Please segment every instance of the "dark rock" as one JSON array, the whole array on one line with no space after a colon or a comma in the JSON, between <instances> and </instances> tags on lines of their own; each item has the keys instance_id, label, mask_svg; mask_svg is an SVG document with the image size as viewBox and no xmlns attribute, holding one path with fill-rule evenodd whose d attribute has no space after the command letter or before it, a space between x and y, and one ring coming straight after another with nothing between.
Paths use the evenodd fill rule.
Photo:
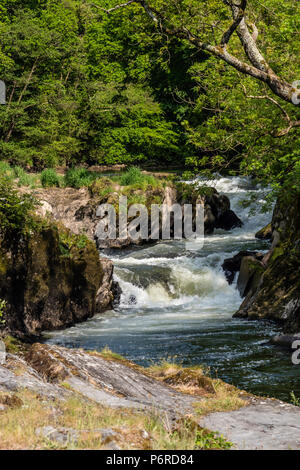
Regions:
<instances>
[{"instance_id":1,"label":"dark rock","mask_svg":"<svg viewBox=\"0 0 300 470\"><path fill-rule=\"evenodd\" d=\"M295 194L293 198L288 199L281 197L278 201L275 208L272 221L272 246L270 251L264 258L263 263L266 268L262 271L260 267L256 271L256 279L241 306L235 316L242 317L260 319L269 319L274 320L284 325L284 332L297 332L300 328L300 196Z\"/></svg>"},{"instance_id":2,"label":"dark rock","mask_svg":"<svg viewBox=\"0 0 300 470\"><path fill-rule=\"evenodd\" d=\"M232 210L228 210L224 212L223 212L218 218L216 222L216 228L220 228L226 230L231 230L235 228L241 227L243 226L243 222L239 218Z\"/></svg>"},{"instance_id":3,"label":"dark rock","mask_svg":"<svg viewBox=\"0 0 300 470\"><path fill-rule=\"evenodd\" d=\"M293 346L294 341L300 341L300 333L292 335L278 335L271 338L270 343L284 348L292 349L292 344Z\"/></svg>"},{"instance_id":4,"label":"dark rock","mask_svg":"<svg viewBox=\"0 0 300 470\"><path fill-rule=\"evenodd\" d=\"M255 235L256 238L262 240L271 240L272 236L272 226L270 222L269 224L257 232Z\"/></svg>"},{"instance_id":5,"label":"dark rock","mask_svg":"<svg viewBox=\"0 0 300 470\"><path fill-rule=\"evenodd\" d=\"M17 249L6 252L2 249L0 253L0 297L7 301L6 328L16 335L34 335L44 330L50 330L64 328L85 320L89 318L112 302L112 295L109 290L112 279L112 267L101 261L95 245L89 240L84 241L63 227L52 224L23 239Z\"/></svg>"},{"instance_id":6,"label":"dark rock","mask_svg":"<svg viewBox=\"0 0 300 470\"><path fill-rule=\"evenodd\" d=\"M264 270L264 267L261 261L257 260L254 256L247 256L242 258L241 264L240 271L237 283L237 287L240 293L241 297L245 297L248 293L254 289L259 282L262 274Z\"/></svg>"},{"instance_id":7,"label":"dark rock","mask_svg":"<svg viewBox=\"0 0 300 470\"><path fill-rule=\"evenodd\" d=\"M245 400L245 406L233 411L221 411L208 413L204 416L196 412L203 398L175 390L178 384L190 383L191 375L174 373L172 383L168 385L148 375L147 371L123 359L105 358L99 353L39 344L33 344L28 358L33 362L34 368L21 357L9 355L7 364L0 366L0 391L11 389L13 384L15 388L34 391L38 398L42 397L41 403L48 412L53 409L53 402L58 408L67 399L75 399L84 406L88 403L113 408L124 409L127 416L130 409L137 410L150 418L154 416L159 419L169 432L185 432L187 422L195 428L205 428L223 435L226 440L232 442L235 449L300 449L299 433L300 408L277 400L251 396L241 391L237 396ZM38 438L34 444L35 447L45 447L45 439L63 447L75 445L82 439L89 437L108 449L117 450L129 445L125 440L127 428L118 426L117 429L103 428L89 429L74 429L57 425L64 415L57 415L55 407L55 415L48 414L50 420L47 426L38 427L35 431ZM135 435L139 440L139 446L143 449L154 448L149 433L137 427ZM62 384L57 376L57 383L53 383L52 369L48 372L53 365L66 369L67 374ZM207 378L203 384L195 373L195 385L202 388L207 386L212 379ZM5 413L7 409L0 407L0 411ZM226 385L229 391L233 386ZM212 387L209 393L215 393Z\"/></svg>"},{"instance_id":8,"label":"dark rock","mask_svg":"<svg viewBox=\"0 0 300 470\"><path fill-rule=\"evenodd\" d=\"M108 450L112 450L117 451L122 450L120 446L114 441L111 441L111 442L107 444L106 449Z\"/></svg>"},{"instance_id":9,"label":"dark rock","mask_svg":"<svg viewBox=\"0 0 300 470\"><path fill-rule=\"evenodd\" d=\"M73 232L78 234L85 233L90 240L95 240L99 250L106 249L121 249L131 246L137 246L147 243L154 243L151 239L145 240L141 239L135 240L129 237L122 239L118 238L102 240L99 236L97 228L100 220L97 216L97 209L100 204L107 203L118 207L120 187L115 184L111 192L102 191L112 186L112 182L104 177L95 181L89 189L83 188L78 190L70 188L51 188L35 190L34 194L43 204L44 213L49 208L54 219L60 221ZM145 197L149 215L151 204L163 203L170 208L174 203L195 205L199 203L204 204L205 214L205 234L212 234L216 227L228 230L241 226L242 222L230 209L230 201L226 195L218 193L215 188L203 187L199 188L189 184L182 183L175 185L171 184L163 188L154 188L150 187L145 191L132 189L134 194ZM174 231L171 212L171 239ZM195 230L195 212L194 210L193 222ZM163 229L160 225L160 234ZM117 230L118 228L118 216L117 218Z\"/></svg>"},{"instance_id":10,"label":"dark rock","mask_svg":"<svg viewBox=\"0 0 300 470\"><path fill-rule=\"evenodd\" d=\"M259 260L262 261L264 255L263 254L252 251L241 251L236 255L231 258L229 258L225 259L222 265L222 269L224 270L225 274L225 276L229 284L232 284L234 280L236 273L240 271L242 260L245 257L250 256L254 257Z\"/></svg>"},{"instance_id":11,"label":"dark rock","mask_svg":"<svg viewBox=\"0 0 300 470\"><path fill-rule=\"evenodd\" d=\"M96 312L101 312L114 305L117 306L119 302L120 298L119 291L119 286L117 282L113 281L113 265L112 261L106 258L102 258L100 261L103 274L101 285L96 295Z\"/></svg>"}]
</instances>

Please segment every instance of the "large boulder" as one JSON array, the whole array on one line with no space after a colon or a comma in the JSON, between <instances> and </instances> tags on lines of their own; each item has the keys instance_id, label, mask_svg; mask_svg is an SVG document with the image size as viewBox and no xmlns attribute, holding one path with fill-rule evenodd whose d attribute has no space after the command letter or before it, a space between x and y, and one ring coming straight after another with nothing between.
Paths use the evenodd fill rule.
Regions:
<instances>
[{"instance_id":1,"label":"large boulder","mask_svg":"<svg viewBox=\"0 0 300 470\"><path fill-rule=\"evenodd\" d=\"M144 244L146 240L140 238L134 241L131 237L110 239L102 240L99 225L101 218L97 216L97 210L101 204L110 204L115 207L117 216L117 233L118 231L118 221L119 199L121 195L126 195L129 201L139 201L146 205L149 215L149 228L151 224L151 204L164 204L169 207L176 203L183 205L190 204L194 205L193 220L193 229L195 230L196 213L195 208L197 204L202 204L204 208L204 226L206 235L211 234L217 228L228 230L241 226L242 222L230 208L230 202L227 196L218 193L216 189L204 186L198 187L194 185L183 183L164 182L156 186L148 185L146 189L139 189L134 186L130 187L123 187L104 176L94 181L92 185L88 188L75 189L71 188L58 188L36 189L33 195L42 203L38 210L40 215L51 214L54 219L62 223L76 234L85 233L88 238L96 241L98 249L124 248L134 245ZM174 234L174 227L173 218L171 212L171 239ZM160 217L160 234L162 231L162 221ZM148 241L153 242L149 236Z\"/></svg>"},{"instance_id":2,"label":"large boulder","mask_svg":"<svg viewBox=\"0 0 300 470\"><path fill-rule=\"evenodd\" d=\"M272 226L270 222L269 224L264 227L255 234L255 237L260 240L271 240L272 236Z\"/></svg>"},{"instance_id":3,"label":"large boulder","mask_svg":"<svg viewBox=\"0 0 300 470\"><path fill-rule=\"evenodd\" d=\"M240 271L241 267L241 264L244 257L253 257L257 260L262 261L264 255L261 253L256 252L252 251L241 251L236 255L230 258L225 259L222 265L222 269L224 270L225 274L225 276L229 284L232 284L234 280L236 273Z\"/></svg>"},{"instance_id":4,"label":"large boulder","mask_svg":"<svg viewBox=\"0 0 300 470\"><path fill-rule=\"evenodd\" d=\"M281 197L278 201L275 208L272 221L272 244L271 249L267 255L263 258L263 266L258 266L254 267L255 284L246 293L246 297L235 316L240 317L271 319L283 323L286 332L296 332L300 330L300 194L294 194L287 198Z\"/></svg>"},{"instance_id":5,"label":"large boulder","mask_svg":"<svg viewBox=\"0 0 300 470\"><path fill-rule=\"evenodd\" d=\"M249 292L253 292L257 287L259 283L261 278L261 274L265 268L262 262L258 260L255 256L247 256L242 258L240 270L239 275L237 282L237 287L240 293L241 297L245 297Z\"/></svg>"},{"instance_id":6,"label":"large boulder","mask_svg":"<svg viewBox=\"0 0 300 470\"><path fill-rule=\"evenodd\" d=\"M230 200L226 195L218 193L216 189L212 187L189 185L189 184L182 183L177 186L177 200L181 205L188 204L204 204L204 231L206 235L212 234L217 227L225 230L230 230L237 227L241 227L243 223L238 217L230 208Z\"/></svg>"},{"instance_id":7,"label":"large boulder","mask_svg":"<svg viewBox=\"0 0 300 470\"><path fill-rule=\"evenodd\" d=\"M243 222L239 218L232 210L228 210L224 212L217 218L216 223L216 228L220 228L228 231L233 229L235 228L239 228L243 226Z\"/></svg>"},{"instance_id":8,"label":"large boulder","mask_svg":"<svg viewBox=\"0 0 300 470\"><path fill-rule=\"evenodd\" d=\"M64 328L85 320L112 304L113 298L111 291L112 275L112 266L100 260L95 244L83 236L76 236L62 226L47 223L34 233L23 238L16 248L9 250L2 244L0 248L0 298L6 300L5 327L16 335L35 335L44 330L51 330Z\"/></svg>"}]
</instances>

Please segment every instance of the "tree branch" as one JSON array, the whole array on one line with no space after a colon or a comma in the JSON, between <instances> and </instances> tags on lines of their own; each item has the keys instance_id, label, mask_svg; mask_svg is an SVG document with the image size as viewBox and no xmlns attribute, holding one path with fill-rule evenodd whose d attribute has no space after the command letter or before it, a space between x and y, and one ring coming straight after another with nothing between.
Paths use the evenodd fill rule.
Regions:
<instances>
[{"instance_id":1,"label":"tree branch","mask_svg":"<svg viewBox=\"0 0 300 470\"><path fill-rule=\"evenodd\" d=\"M265 99L269 101L279 108L283 115L284 115L284 119L288 122L288 127L279 131L277 131L274 135L274 137L280 137L284 136L288 134L292 128L299 127L300 127L300 121L293 121L290 117L286 110L273 98L267 95L260 95L256 96L252 95L248 95L245 86L242 84L244 94L245 94L246 98L253 99Z\"/></svg>"},{"instance_id":2,"label":"tree branch","mask_svg":"<svg viewBox=\"0 0 300 470\"><path fill-rule=\"evenodd\" d=\"M134 3L137 3L136 0L129 0L128 2L121 4L118 5L112 8L108 9L103 8L98 5L93 3L89 3L89 5L94 6L94 7L99 9L103 11L108 14L109 14L114 11L118 10L118 9L126 7Z\"/></svg>"},{"instance_id":3,"label":"tree branch","mask_svg":"<svg viewBox=\"0 0 300 470\"><path fill-rule=\"evenodd\" d=\"M227 45L232 35L236 30L240 24L244 17L245 11L246 6L247 4L246 0L241 0L241 5L236 7L237 8L235 17L233 22L229 28L223 35L221 41L221 46L223 47ZM223 4L224 3L231 6L231 3L226 0L223 0Z\"/></svg>"},{"instance_id":4,"label":"tree branch","mask_svg":"<svg viewBox=\"0 0 300 470\"><path fill-rule=\"evenodd\" d=\"M204 42L187 28L183 26L181 27L167 26L167 21L162 14L149 5L149 1L139 0L131 0L126 3L120 4L108 10L98 7L108 13L135 3L140 5L151 19L160 26L161 31L173 36L187 40L197 48L205 51L219 58L243 74L248 75L267 84L274 94L286 101L294 105L299 107L300 104L295 104L293 97L297 91L293 85L287 82L276 75L262 55L256 44L258 31L255 25L253 25L253 32L251 35L245 20L245 10L247 6L247 0L223 0L224 3L231 8L233 17L233 22L229 28L223 35L220 46L215 46ZM246 63L229 53L226 47L231 37L236 30L250 64Z\"/></svg>"}]
</instances>

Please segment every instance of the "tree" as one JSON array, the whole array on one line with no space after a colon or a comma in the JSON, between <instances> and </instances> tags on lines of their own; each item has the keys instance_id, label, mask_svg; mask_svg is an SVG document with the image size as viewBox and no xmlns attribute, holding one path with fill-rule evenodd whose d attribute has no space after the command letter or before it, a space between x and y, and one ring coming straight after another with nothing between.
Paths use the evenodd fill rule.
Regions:
<instances>
[{"instance_id":1,"label":"tree","mask_svg":"<svg viewBox=\"0 0 300 470\"><path fill-rule=\"evenodd\" d=\"M257 45L258 29L254 22L251 22L251 11L247 14L246 9L249 2L245 0L229 0L201 2L197 0L154 0L150 3L143 0L132 0L107 9L97 6L109 14L121 8L136 4L143 8L146 13L162 32L168 35L188 40L196 49L205 51L222 60L240 72L267 84L274 94L286 101L296 106L300 106L300 92L295 85L279 77L267 61ZM245 53L248 63L241 59L238 54L229 53L229 44L234 34L237 35ZM300 126L300 121L290 123L291 127ZM226 10L230 10L232 18L228 24L229 16Z\"/></svg>"}]
</instances>

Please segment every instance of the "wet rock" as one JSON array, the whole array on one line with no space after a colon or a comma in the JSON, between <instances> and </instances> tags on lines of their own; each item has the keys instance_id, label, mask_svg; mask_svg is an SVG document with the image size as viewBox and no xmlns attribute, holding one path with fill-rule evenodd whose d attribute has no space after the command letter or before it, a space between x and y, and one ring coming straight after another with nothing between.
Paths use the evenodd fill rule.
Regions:
<instances>
[{"instance_id":1,"label":"wet rock","mask_svg":"<svg viewBox=\"0 0 300 470\"><path fill-rule=\"evenodd\" d=\"M216 228L220 228L228 231L243 226L243 222L239 218L232 210L228 210L224 212L218 217L218 218L216 222Z\"/></svg>"},{"instance_id":2,"label":"wet rock","mask_svg":"<svg viewBox=\"0 0 300 470\"><path fill-rule=\"evenodd\" d=\"M237 283L237 287L240 293L241 297L245 297L249 292L255 290L261 278L263 272L265 268L262 262L257 259L253 256L247 256L242 258L241 264L240 271Z\"/></svg>"},{"instance_id":3,"label":"wet rock","mask_svg":"<svg viewBox=\"0 0 300 470\"><path fill-rule=\"evenodd\" d=\"M114 268L113 263L111 260L104 258L100 260L100 263L103 274L101 285L96 295L96 312L101 312L108 308L112 306L117 306L120 301L121 289L118 283L113 280L113 272Z\"/></svg>"},{"instance_id":4,"label":"wet rock","mask_svg":"<svg viewBox=\"0 0 300 470\"><path fill-rule=\"evenodd\" d=\"M292 335L278 335L271 338L270 343L274 345L289 349L292 349L292 346L295 341L300 341L300 333Z\"/></svg>"},{"instance_id":5,"label":"wet rock","mask_svg":"<svg viewBox=\"0 0 300 470\"><path fill-rule=\"evenodd\" d=\"M113 430L109 428L105 428L97 430L101 435L101 440L102 444L107 444L107 443L112 441L113 439L117 437L117 433Z\"/></svg>"},{"instance_id":6,"label":"wet rock","mask_svg":"<svg viewBox=\"0 0 300 470\"><path fill-rule=\"evenodd\" d=\"M230 258L225 259L222 265L222 269L224 270L225 274L225 276L229 284L232 284L234 280L236 273L240 271L242 261L244 257L248 257L251 256L256 258L257 260L262 261L264 255L260 253L252 251L241 251L236 255Z\"/></svg>"},{"instance_id":7,"label":"wet rock","mask_svg":"<svg viewBox=\"0 0 300 470\"><path fill-rule=\"evenodd\" d=\"M295 194L293 198L287 198L282 196L278 201L274 210L272 221L272 244L271 249L268 254L264 256L263 263L265 267L264 272L260 272L260 280L252 286L238 311L234 316L255 319L271 319L283 324L285 333L299 332L300 326L300 196ZM257 271L256 277L259 278L259 272Z\"/></svg>"},{"instance_id":8,"label":"wet rock","mask_svg":"<svg viewBox=\"0 0 300 470\"><path fill-rule=\"evenodd\" d=\"M177 386L186 385L196 390L198 389L200 393L204 391L210 394L216 394L212 379L203 375L201 376L195 371L191 369L185 370L183 369L171 375L164 379L164 382L170 385Z\"/></svg>"},{"instance_id":9,"label":"wet rock","mask_svg":"<svg viewBox=\"0 0 300 470\"><path fill-rule=\"evenodd\" d=\"M65 328L79 322L86 320L111 305L113 298L111 290L113 269L112 263L108 260L100 260L98 252L94 244L87 239L83 239L73 234L63 227L51 224L22 241L16 250L9 252L2 253L2 265L6 267L0 270L0 297L6 300L7 304L6 323L6 328L14 334L20 337L27 335L37 335L40 331Z\"/></svg>"},{"instance_id":10,"label":"wet rock","mask_svg":"<svg viewBox=\"0 0 300 470\"><path fill-rule=\"evenodd\" d=\"M272 226L270 222L269 224L257 232L255 235L256 238L262 240L271 240L272 236Z\"/></svg>"},{"instance_id":11,"label":"wet rock","mask_svg":"<svg viewBox=\"0 0 300 470\"><path fill-rule=\"evenodd\" d=\"M100 354L94 353L89 354L81 350L38 344L33 344L26 358L29 365L48 381L64 382L68 384L72 390L93 401L112 408L157 409L167 413L171 416L176 415L178 411L182 413L191 411L196 398L176 391L168 386L146 375L141 371L124 363L105 359ZM65 371L62 376L53 376L53 369Z\"/></svg>"},{"instance_id":12,"label":"wet rock","mask_svg":"<svg viewBox=\"0 0 300 470\"><path fill-rule=\"evenodd\" d=\"M95 228L94 236L98 249L122 249L131 246L139 246L148 243L154 243L150 236L151 218L151 204L163 204L169 208L176 203L176 191L173 187L157 188L153 188L150 186L146 191L136 190L133 189L131 195L143 196L145 200L145 205L148 211L148 228L149 226L148 238L144 238L140 237L134 240L129 233L127 236L120 238L119 233L119 217L116 218L116 237L114 236L103 239L103 227L108 226L108 216L103 217L98 207L96 214L98 218ZM117 208L119 207L119 201L120 195L117 191L109 195L105 200L101 200L100 203L110 204ZM171 212L170 234L172 239L173 233L173 217ZM160 216L159 223L159 234L161 235L163 228L163 221ZM127 229L131 220L129 218L128 220Z\"/></svg>"},{"instance_id":13,"label":"wet rock","mask_svg":"<svg viewBox=\"0 0 300 470\"><path fill-rule=\"evenodd\" d=\"M0 392L8 393L15 392L22 389L26 389L34 392L43 397L46 397L51 400L58 399L62 400L68 395L67 391L55 385L44 380L43 376L38 374L25 360L13 355L8 355L8 359L5 365L0 366ZM21 374L20 371L24 371Z\"/></svg>"}]
</instances>

